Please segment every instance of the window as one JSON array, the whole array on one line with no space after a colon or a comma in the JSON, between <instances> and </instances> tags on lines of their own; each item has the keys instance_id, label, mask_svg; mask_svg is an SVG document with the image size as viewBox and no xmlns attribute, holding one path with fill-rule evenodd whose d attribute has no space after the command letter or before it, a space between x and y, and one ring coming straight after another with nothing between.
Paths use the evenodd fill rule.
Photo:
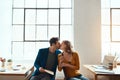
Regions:
<instances>
[{"instance_id":1,"label":"window","mask_svg":"<svg viewBox=\"0 0 120 80\"><path fill-rule=\"evenodd\" d=\"M120 8L110 8L110 22L111 20L110 25L111 39L112 42L120 42L120 35L119 37L120 31Z\"/></svg>"},{"instance_id":2,"label":"window","mask_svg":"<svg viewBox=\"0 0 120 80\"><path fill-rule=\"evenodd\" d=\"M52 37L59 37L61 41L66 39L71 41L72 43L73 41L73 37L72 17L72 0L13 0L12 5L13 3L12 12L13 10L12 15L12 42L11 40L12 48L12 55L13 59L22 59L20 58L27 60L34 60L36 56L39 49L40 48L48 47L49 45L48 40Z\"/></svg>"},{"instance_id":3,"label":"window","mask_svg":"<svg viewBox=\"0 0 120 80\"><path fill-rule=\"evenodd\" d=\"M101 14L102 20L101 18L102 22L101 20L102 24L101 26L102 28L102 33L101 31L102 35L102 59L104 55L108 54L115 55L120 57L120 35L119 37L120 31L120 3L119 5L120 1L120 0L101 0Z\"/></svg>"}]
</instances>

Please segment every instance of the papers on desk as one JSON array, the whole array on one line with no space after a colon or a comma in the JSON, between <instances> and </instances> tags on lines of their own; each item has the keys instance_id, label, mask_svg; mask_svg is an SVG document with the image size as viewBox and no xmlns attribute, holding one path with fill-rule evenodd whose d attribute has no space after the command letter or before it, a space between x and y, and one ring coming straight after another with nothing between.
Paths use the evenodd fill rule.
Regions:
<instances>
[{"instance_id":1,"label":"papers on desk","mask_svg":"<svg viewBox=\"0 0 120 80\"><path fill-rule=\"evenodd\" d=\"M1 68L0 67L0 72L5 72L6 70L7 69Z\"/></svg>"},{"instance_id":2,"label":"papers on desk","mask_svg":"<svg viewBox=\"0 0 120 80\"><path fill-rule=\"evenodd\" d=\"M102 65L92 65L93 68L94 66L95 70L94 68L95 72L104 73L112 73L113 75L114 71L113 70L109 70L109 69Z\"/></svg>"},{"instance_id":3,"label":"papers on desk","mask_svg":"<svg viewBox=\"0 0 120 80\"><path fill-rule=\"evenodd\" d=\"M54 75L54 72L46 69L45 68L45 72L50 73L48 74Z\"/></svg>"},{"instance_id":4,"label":"papers on desk","mask_svg":"<svg viewBox=\"0 0 120 80\"><path fill-rule=\"evenodd\" d=\"M109 73L113 74L115 72L113 70L103 69L95 69L95 72L104 73Z\"/></svg>"},{"instance_id":5,"label":"papers on desk","mask_svg":"<svg viewBox=\"0 0 120 80\"><path fill-rule=\"evenodd\" d=\"M92 65L92 67L94 67L96 69L104 69L106 68L102 65Z\"/></svg>"}]
</instances>

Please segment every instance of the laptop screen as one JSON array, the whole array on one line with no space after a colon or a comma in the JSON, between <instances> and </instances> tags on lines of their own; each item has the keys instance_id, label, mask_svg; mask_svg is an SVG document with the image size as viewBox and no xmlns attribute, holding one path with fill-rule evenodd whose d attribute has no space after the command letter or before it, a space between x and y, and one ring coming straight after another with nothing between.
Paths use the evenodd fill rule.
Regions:
<instances>
[{"instance_id":1,"label":"laptop screen","mask_svg":"<svg viewBox=\"0 0 120 80\"><path fill-rule=\"evenodd\" d=\"M109 63L113 63L113 62L115 58L115 56L107 55L105 55L103 61L103 66L108 67L109 65Z\"/></svg>"}]
</instances>

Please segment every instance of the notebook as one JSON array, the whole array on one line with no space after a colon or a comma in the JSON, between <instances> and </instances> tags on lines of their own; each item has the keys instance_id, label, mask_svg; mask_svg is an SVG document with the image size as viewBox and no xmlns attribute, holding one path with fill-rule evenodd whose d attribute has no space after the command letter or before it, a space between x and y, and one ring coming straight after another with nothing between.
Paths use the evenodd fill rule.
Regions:
<instances>
[{"instance_id":1,"label":"notebook","mask_svg":"<svg viewBox=\"0 0 120 80\"><path fill-rule=\"evenodd\" d=\"M54 75L54 72L46 69L45 68L45 72L50 73L48 74Z\"/></svg>"}]
</instances>

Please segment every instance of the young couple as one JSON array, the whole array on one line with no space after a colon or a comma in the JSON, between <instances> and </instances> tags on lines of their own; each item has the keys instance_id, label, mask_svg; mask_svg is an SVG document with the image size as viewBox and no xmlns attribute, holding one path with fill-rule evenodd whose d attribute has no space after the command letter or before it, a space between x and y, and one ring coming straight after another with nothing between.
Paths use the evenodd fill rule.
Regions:
<instances>
[{"instance_id":1,"label":"young couple","mask_svg":"<svg viewBox=\"0 0 120 80\"><path fill-rule=\"evenodd\" d=\"M72 49L71 43L69 41L65 40L61 43L61 46L59 40L57 37L52 37L54 38L51 38L49 42L50 42L50 47L48 48L44 48L39 50L38 54L34 63L34 65L36 69L33 74L30 80L55 80L55 77L57 65L58 65L58 70L61 71L63 69L65 77L65 80L88 80L87 78L82 75L79 71L80 66L78 53L74 52ZM54 74L52 75L46 72L46 70L49 70L54 72ZM62 51L62 52L58 50L59 49L63 50Z\"/></svg>"}]
</instances>

